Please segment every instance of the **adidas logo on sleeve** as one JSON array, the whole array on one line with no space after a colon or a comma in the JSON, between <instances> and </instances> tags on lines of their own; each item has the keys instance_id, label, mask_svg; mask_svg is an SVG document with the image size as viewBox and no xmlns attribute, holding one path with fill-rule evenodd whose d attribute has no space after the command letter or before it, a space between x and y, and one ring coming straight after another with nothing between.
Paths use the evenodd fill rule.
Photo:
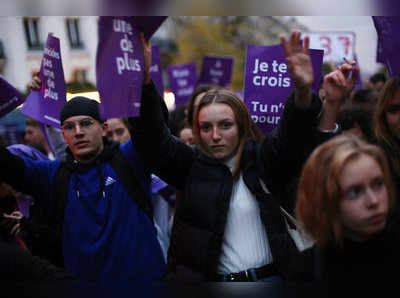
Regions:
<instances>
[{"instance_id":1,"label":"adidas logo on sleeve","mask_svg":"<svg viewBox=\"0 0 400 298\"><path fill-rule=\"evenodd\" d=\"M116 180L109 176L108 176L105 182L105 186L108 186L116 182Z\"/></svg>"}]
</instances>

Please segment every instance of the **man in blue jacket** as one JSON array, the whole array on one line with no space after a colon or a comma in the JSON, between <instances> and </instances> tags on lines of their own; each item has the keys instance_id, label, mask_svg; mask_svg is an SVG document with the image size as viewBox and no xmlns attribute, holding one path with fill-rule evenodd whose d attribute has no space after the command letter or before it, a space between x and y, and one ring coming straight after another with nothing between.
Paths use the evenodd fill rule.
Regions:
<instances>
[{"instance_id":1,"label":"man in blue jacket","mask_svg":"<svg viewBox=\"0 0 400 298\"><path fill-rule=\"evenodd\" d=\"M160 246L157 240L151 218L136 197L143 195L150 203L150 176L145 173L144 167L131 141L121 145L108 141L104 138L107 125L100 119L98 102L82 97L76 97L65 104L60 114L63 136L68 146L66 161L36 161L12 155L6 148L0 146L0 165L2 169L0 177L15 188L36 198L38 202L46 211L49 224L59 231L62 239L62 251L66 271L77 278L85 280L157 280L161 278L165 266ZM127 166L131 171L132 183L137 189L129 191L126 183L122 183L120 168L124 168L125 174ZM115 162L117 156L120 161Z\"/></svg>"}]
</instances>

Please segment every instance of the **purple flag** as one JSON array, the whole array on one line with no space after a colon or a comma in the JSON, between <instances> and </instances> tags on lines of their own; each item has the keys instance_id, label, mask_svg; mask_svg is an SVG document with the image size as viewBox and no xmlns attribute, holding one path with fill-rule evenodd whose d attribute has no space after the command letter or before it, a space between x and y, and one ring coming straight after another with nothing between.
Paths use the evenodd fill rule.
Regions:
<instances>
[{"instance_id":1,"label":"purple flag","mask_svg":"<svg viewBox=\"0 0 400 298\"><path fill-rule=\"evenodd\" d=\"M388 71L390 77L394 77L400 75L400 57L398 53L400 52L400 38L398 34L400 27L400 18L397 16L372 16L373 20L378 36L378 51L377 60L384 63Z\"/></svg>"},{"instance_id":2,"label":"purple flag","mask_svg":"<svg viewBox=\"0 0 400 298\"><path fill-rule=\"evenodd\" d=\"M97 89L99 90L101 102L100 107L101 116L105 119L117 117L127 117L138 116L140 107L141 93L143 78L143 48L140 40L139 31L133 21L133 17L120 17L102 16L99 20L99 41L97 50L96 65L96 71Z\"/></svg>"},{"instance_id":3,"label":"purple flag","mask_svg":"<svg viewBox=\"0 0 400 298\"><path fill-rule=\"evenodd\" d=\"M197 78L196 67L195 63L190 63L186 64L169 66L167 69L170 87L173 92L175 96L175 103L178 107L178 105L186 105L187 101L191 95L197 83Z\"/></svg>"},{"instance_id":4,"label":"purple flag","mask_svg":"<svg viewBox=\"0 0 400 298\"><path fill-rule=\"evenodd\" d=\"M0 77L0 117L2 117L12 111L17 107L22 104L25 100L25 99L22 94L11 85L5 80L4 79Z\"/></svg>"},{"instance_id":5,"label":"purple flag","mask_svg":"<svg viewBox=\"0 0 400 298\"><path fill-rule=\"evenodd\" d=\"M167 16L134 16L134 21L139 31L143 32L145 37L148 41L151 37L157 30L161 25L167 18Z\"/></svg>"},{"instance_id":6,"label":"purple flag","mask_svg":"<svg viewBox=\"0 0 400 298\"><path fill-rule=\"evenodd\" d=\"M157 90L161 97L163 97L164 92L164 88L162 74L161 63L161 59L160 55L159 48L158 46L152 46L152 64L150 70L150 75L157 89Z\"/></svg>"},{"instance_id":7,"label":"purple flag","mask_svg":"<svg viewBox=\"0 0 400 298\"><path fill-rule=\"evenodd\" d=\"M232 75L234 58L232 57L212 56L208 55L203 58L202 68L198 84L215 84L224 87L230 84Z\"/></svg>"},{"instance_id":8,"label":"purple flag","mask_svg":"<svg viewBox=\"0 0 400 298\"><path fill-rule=\"evenodd\" d=\"M66 101L66 87L61 57L60 44L60 40L56 37L49 33L44 51L43 57L39 74L42 83L40 91L32 91L29 95L24 105L21 110L22 113L42 123L58 128L60 128L59 114L62 107Z\"/></svg>"},{"instance_id":9,"label":"purple flag","mask_svg":"<svg viewBox=\"0 0 400 298\"><path fill-rule=\"evenodd\" d=\"M244 95L244 99L253 120L265 134L269 133L279 122L287 97L294 88L290 74L286 63L286 59L281 45L267 46L248 45L247 50L245 74ZM323 50L318 50L310 49L310 55L314 73L314 81L312 89L318 93L322 69Z\"/></svg>"}]
</instances>

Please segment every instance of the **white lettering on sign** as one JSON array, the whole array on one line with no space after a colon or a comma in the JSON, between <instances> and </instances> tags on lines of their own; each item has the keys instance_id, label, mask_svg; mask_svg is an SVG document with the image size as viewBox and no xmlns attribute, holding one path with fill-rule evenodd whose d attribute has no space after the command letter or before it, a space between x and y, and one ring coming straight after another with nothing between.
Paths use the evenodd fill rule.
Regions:
<instances>
[{"instance_id":1,"label":"white lettering on sign","mask_svg":"<svg viewBox=\"0 0 400 298\"><path fill-rule=\"evenodd\" d=\"M253 85L258 86L281 87L290 87L291 80L290 77L283 77L287 72L287 65L284 63L279 63L274 59L270 65L264 61L259 61L259 59L255 59L254 64L254 68L251 73L254 75L252 81ZM272 72L272 75L262 75L260 74ZM273 66L270 68L269 66Z\"/></svg>"},{"instance_id":2,"label":"white lettering on sign","mask_svg":"<svg viewBox=\"0 0 400 298\"><path fill-rule=\"evenodd\" d=\"M178 70L176 69L172 71L172 76L175 78L180 78L189 76L189 71L188 69Z\"/></svg>"},{"instance_id":3,"label":"white lettering on sign","mask_svg":"<svg viewBox=\"0 0 400 298\"><path fill-rule=\"evenodd\" d=\"M114 19L113 22L113 28L114 32L118 32L125 33L133 36L132 27L130 23L120 19Z\"/></svg>"}]
</instances>

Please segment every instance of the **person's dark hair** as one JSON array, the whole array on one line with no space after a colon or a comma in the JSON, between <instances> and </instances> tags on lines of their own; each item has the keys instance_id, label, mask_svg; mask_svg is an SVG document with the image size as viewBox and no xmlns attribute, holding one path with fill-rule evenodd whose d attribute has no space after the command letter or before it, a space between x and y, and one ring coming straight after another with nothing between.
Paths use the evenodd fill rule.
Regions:
<instances>
[{"instance_id":1,"label":"person's dark hair","mask_svg":"<svg viewBox=\"0 0 400 298\"><path fill-rule=\"evenodd\" d=\"M337 121L343 131L358 127L360 128L367 142L374 142L374 135L372 127L372 119L369 113L359 108L352 108L350 109L346 109L341 111L337 117Z\"/></svg>"},{"instance_id":2,"label":"person's dark hair","mask_svg":"<svg viewBox=\"0 0 400 298\"><path fill-rule=\"evenodd\" d=\"M386 81L386 76L382 73L377 73L373 75L369 78L369 81L374 84L378 82L382 82L381 81L385 83Z\"/></svg>"},{"instance_id":3,"label":"person's dark hair","mask_svg":"<svg viewBox=\"0 0 400 298\"><path fill-rule=\"evenodd\" d=\"M374 120L375 124L374 130L377 141L385 150L389 157L390 163L396 172L396 173L400 173L400 143L398 139L391 133L386 117L387 110L390 104L396 93L400 88L400 76L397 76L388 80L381 92L379 97L377 109Z\"/></svg>"},{"instance_id":4,"label":"person's dark hair","mask_svg":"<svg viewBox=\"0 0 400 298\"><path fill-rule=\"evenodd\" d=\"M40 123L40 122L32 118L29 118L25 120L25 124L26 126L39 127Z\"/></svg>"},{"instance_id":5,"label":"person's dark hair","mask_svg":"<svg viewBox=\"0 0 400 298\"><path fill-rule=\"evenodd\" d=\"M212 89L216 89L220 88L219 86L210 84L199 84L194 90L186 106L187 115L186 116L187 121L191 127L192 125L193 127L193 118L195 107L194 105L195 103L196 98L199 94L204 93Z\"/></svg>"},{"instance_id":6,"label":"person's dark hair","mask_svg":"<svg viewBox=\"0 0 400 298\"><path fill-rule=\"evenodd\" d=\"M360 104L365 103L368 99L367 97L372 93L376 92L375 91L371 89L358 89L354 94L353 99L352 97L352 102L355 104Z\"/></svg>"},{"instance_id":7,"label":"person's dark hair","mask_svg":"<svg viewBox=\"0 0 400 298\"><path fill-rule=\"evenodd\" d=\"M185 119L179 124L176 134L176 135L178 138L182 130L187 129L185 128L192 129L192 126L188 123L187 119Z\"/></svg>"},{"instance_id":8,"label":"person's dark hair","mask_svg":"<svg viewBox=\"0 0 400 298\"><path fill-rule=\"evenodd\" d=\"M181 127L182 123L185 119L185 111L186 107L183 105L179 105L181 106L177 106L174 110L169 113L169 116L168 125L171 131L171 134L178 137L179 131L178 132L180 125Z\"/></svg>"},{"instance_id":9,"label":"person's dark hair","mask_svg":"<svg viewBox=\"0 0 400 298\"><path fill-rule=\"evenodd\" d=\"M128 130L129 132L132 131L132 127L128 119L129 118L120 118L122 122Z\"/></svg>"}]
</instances>

